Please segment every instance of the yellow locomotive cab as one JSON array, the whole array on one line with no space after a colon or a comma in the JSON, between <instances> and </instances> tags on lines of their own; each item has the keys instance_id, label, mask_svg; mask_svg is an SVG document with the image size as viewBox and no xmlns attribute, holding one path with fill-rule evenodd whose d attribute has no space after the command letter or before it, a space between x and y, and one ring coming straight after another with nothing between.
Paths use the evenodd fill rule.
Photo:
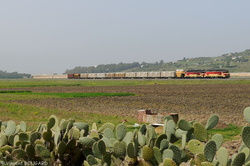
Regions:
<instances>
[{"instance_id":1,"label":"yellow locomotive cab","mask_svg":"<svg viewBox=\"0 0 250 166\"><path fill-rule=\"evenodd\" d=\"M183 78L185 75L185 71L181 69L177 69L175 73L177 75L174 77L179 78Z\"/></svg>"}]
</instances>

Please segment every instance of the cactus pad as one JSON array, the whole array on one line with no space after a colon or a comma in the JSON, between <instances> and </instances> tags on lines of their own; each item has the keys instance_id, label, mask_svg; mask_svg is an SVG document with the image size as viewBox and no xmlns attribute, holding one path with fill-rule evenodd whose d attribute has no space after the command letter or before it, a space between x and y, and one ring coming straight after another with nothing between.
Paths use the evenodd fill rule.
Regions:
<instances>
[{"instance_id":1,"label":"cactus pad","mask_svg":"<svg viewBox=\"0 0 250 166\"><path fill-rule=\"evenodd\" d=\"M217 159L221 165L227 165L229 156L228 153L227 149L224 147L220 147L217 151Z\"/></svg>"},{"instance_id":2,"label":"cactus pad","mask_svg":"<svg viewBox=\"0 0 250 166\"><path fill-rule=\"evenodd\" d=\"M26 123L23 121L20 122L20 127L21 131L26 132L26 127L27 129Z\"/></svg>"},{"instance_id":3,"label":"cactus pad","mask_svg":"<svg viewBox=\"0 0 250 166\"><path fill-rule=\"evenodd\" d=\"M122 141L116 141L114 144L113 151L114 155L118 157L119 158L124 158L126 155L126 143Z\"/></svg>"},{"instance_id":4,"label":"cactus pad","mask_svg":"<svg viewBox=\"0 0 250 166\"><path fill-rule=\"evenodd\" d=\"M169 144L169 141L167 139L163 139L160 144L160 150L162 151L168 148Z\"/></svg>"},{"instance_id":5,"label":"cactus pad","mask_svg":"<svg viewBox=\"0 0 250 166\"><path fill-rule=\"evenodd\" d=\"M91 165L98 165L98 162L94 156L90 155L87 156L87 163L88 161L89 165L93 166Z\"/></svg>"},{"instance_id":6,"label":"cactus pad","mask_svg":"<svg viewBox=\"0 0 250 166\"><path fill-rule=\"evenodd\" d=\"M173 159L174 155L174 152L170 149L166 149L163 151L162 158L165 159L166 158Z\"/></svg>"},{"instance_id":7,"label":"cactus pad","mask_svg":"<svg viewBox=\"0 0 250 166\"><path fill-rule=\"evenodd\" d=\"M108 128L106 128L103 132L103 136L110 139L110 138L114 138L114 133L112 129Z\"/></svg>"},{"instance_id":8,"label":"cactus pad","mask_svg":"<svg viewBox=\"0 0 250 166\"><path fill-rule=\"evenodd\" d=\"M53 128L56 123L56 121L55 116L52 115L49 119L47 123L47 130L51 129L52 128Z\"/></svg>"},{"instance_id":9,"label":"cactus pad","mask_svg":"<svg viewBox=\"0 0 250 166\"><path fill-rule=\"evenodd\" d=\"M136 157L135 150L133 143L129 143L127 146L127 155L131 158L135 158Z\"/></svg>"},{"instance_id":10,"label":"cactus pad","mask_svg":"<svg viewBox=\"0 0 250 166\"><path fill-rule=\"evenodd\" d=\"M64 153L66 150L66 146L67 146L65 142L63 141L62 141L58 144L57 151L60 155L64 154Z\"/></svg>"},{"instance_id":11,"label":"cactus pad","mask_svg":"<svg viewBox=\"0 0 250 166\"><path fill-rule=\"evenodd\" d=\"M207 120L206 129L208 130L213 128L218 124L219 120L219 116L214 114L215 115L213 115Z\"/></svg>"},{"instance_id":12,"label":"cactus pad","mask_svg":"<svg viewBox=\"0 0 250 166\"><path fill-rule=\"evenodd\" d=\"M194 140L190 140L188 143L188 148L190 151L191 152L194 154L203 153L204 149L204 147L203 143L198 140L192 139Z\"/></svg>"},{"instance_id":13,"label":"cactus pad","mask_svg":"<svg viewBox=\"0 0 250 166\"><path fill-rule=\"evenodd\" d=\"M162 155L159 148L155 147L153 147L154 155L155 158L158 163L158 164L162 162L163 160Z\"/></svg>"},{"instance_id":14,"label":"cactus pad","mask_svg":"<svg viewBox=\"0 0 250 166\"><path fill-rule=\"evenodd\" d=\"M177 166L177 165L172 159L166 158L165 160L164 158L163 165L164 166Z\"/></svg>"},{"instance_id":15,"label":"cactus pad","mask_svg":"<svg viewBox=\"0 0 250 166\"><path fill-rule=\"evenodd\" d=\"M181 162L181 151L177 146L172 144L172 145L168 148L172 150L174 154L173 159L176 163L176 164L180 164Z\"/></svg>"},{"instance_id":16,"label":"cactus pad","mask_svg":"<svg viewBox=\"0 0 250 166\"><path fill-rule=\"evenodd\" d=\"M212 136L212 140L214 140L216 144L217 150L220 148L223 142L223 136L220 134L214 134L216 135Z\"/></svg>"},{"instance_id":17,"label":"cactus pad","mask_svg":"<svg viewBox=\"0 0 250 166\"><path fill-rule=\"evenodd\" d=\"M232 162L232 166L242 166L244 164L245 160L246 157L244 152L241 152L237 154L234 158Z\"/></svg>"},{"instance_id":18,"label":"cactus pad","mask_svg":"<svg viewBox=\"0 0 250 166\"><path fill-rule=\"evenodd\" d=\"M245 108L243 113L245 121L246 120L249 124L250 122L250 107L246 107L248 108Z\"/></svg>"},{"instance_id":19,"label":"cactus pad","mask_svg":"<svg viewBox=\"0 0 250 166\"><path fill-rule=\"evenodd\" d=\"M35 149L33 145L29 144L28 145L27 144L25 148L26 154L30 157L28 158L33 158L35 155Z\"/></svg>"},{"instance_id":20,"label":"cactus pad","mask_svg":"<svg viewBox=\"0 0 250 166\"><path fill-rule=\"evenodd\" d=\"M5 134L1 133L0 134L0 147L1 147L8 144L8 140Z\"/></svg>"},{"instance_id":21,"label":"cactus pad","mask_svg":"<svg viewBox=\"0 0 250 166\"><path fill-rule=\"evenodd\" d=\"M179 129L186 131L190 131L188 130L192 129L192 125L190 123L183 119L181 119L179 120L177 125Z\"/></svg>"},{"instance_id":22,"label":"cactus pad","mask_svg":"<svg viewBox=\"0 0 250 166\"><path fill-rule=\"evenodd\" d=\"M142 148L142 155L143 159L147 161L153 158L154 154L154 152L152 148L146 145Z\"/></svg>"},{"instance_id":23,"label":"cactus pad","mask_svg":"<svg viewBox=\"0 0 250 166\"><path fill-rule=\"evenodd\" d=\"M95 140L93 138L85 137L80 137L78 141L79 141L79 143L86 147L90 147L88 148L92 147L92 146L95 142Z\"/></svg>"},{"instance_id":24,"label":"cactus pad","mask_svg":"<svg viewBox=\"0 0 250 166\"><path fill-rule=\"evenodd\" d=\"M46 159L50 158L50 153L48 149L44 146L39 144L36 144L35 148L36 154L38 154L41 158Z\"/></svg>"},{"instance_id":25,"label":"cactus pad","mask_svg":"<svg viewBox=\"0 0 250 166\"><path fill-rule=\"evenodd\" d=\"M101 154L105 154L106 152L106 146L104 141L103 140L99 140L97 143L97 145L98 149Z\"/></svg>"},{"instance_id":26,"label":"cactus pad","mask_svg":"<svg viewBox=\"0 0 250 166\"><path fill-rule=\"evenodd\" d=\"M242 134L242 139L245 145L249 148L250 148L250 126L246 126L242 129L242 133L241 136Z\"/></svg>"},{"instance_id":27,"label":"cactus pad","mask_svg":"<svg viewBox=\"0 0 250 166\"><path fill-rule=\"evenodd\" d=\"M126 125L122 124L118 124L116 127L116 137L118 140L119 141L120 141L125 137L127 132L127 129Z\"/></svg>"},{"instance_id":28,"label":"cactus pad","mask_svg":"<svg viewBox=\"0 0 250 166\"><path fill-rule=\"evenodd\" d=\"M7 127L5 131L6 136L9 136L15 133L16 129L16 123L13 121L11 120L7 122Z\"/></svg>"},{"instance_id":29,"label":"cactus pad","mask_svg":"<svg viewBox=\"0 0 250 166\"><path fill-rule=\"evenodd\" d=\"M160 148L161 141L164 139L168 139L167 138L166 134L161 134L156 138L155 145L156 147Z\"/></svg>"},{"instance_id":30,"label":"cactus pad","mask_svg":"<svg viewBox=\"0 0 250 166\"><path fill-rule=\"evenodd\" d=\"M105 123L98 129L99 130L97 131L102 133L106 128L111 128L109 129L113 130L115 129L115 125L111 123Z\"/></svg>"},{"instance_id":31,"label":"cactus pad","mask_svg":"<svg viewBox=\"0 0 250 166\"><path fill-rule=\"evenodd\" d=\"M207 131L205 127L201 124L199 122L195 122L193 125L194 129L194 135L196 139L200 141L205 142L207 141Z\"/></svg>"},{"instance_id":32,"label":"cactus pad","mask_svg":"<svg viewBox=\"0 0 250 166\"><path fill-rule=\"evenodd\" d=\"M23 149L17 149L13 150L11 154L12 154L13 158L16 159L26 160L28 157L26 153Z\"/></svg>"},{"instance_id":33,"label":"cactus pad","mask_svg":"<svg viewBox=\"0 0 250 166\"><path fill-rule=\"evenodd\" d=\"M216 150L216 145L215 141L211 140L207 142L204 148L204 155L207 161L212 162L214 159L214 157L216 153L217 148Z\"/></svg>"}]
</instances>

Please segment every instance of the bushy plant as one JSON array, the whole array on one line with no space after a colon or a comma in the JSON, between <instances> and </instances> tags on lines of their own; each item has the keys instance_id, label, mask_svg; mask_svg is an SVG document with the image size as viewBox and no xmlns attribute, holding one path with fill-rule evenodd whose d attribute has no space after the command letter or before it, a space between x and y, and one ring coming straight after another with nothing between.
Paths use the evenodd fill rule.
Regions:
<instances>
[{"instance_id":1,"label":"bushy plant","mask_svg":"<svg viewBox=\"0 0 250 166\"><path fill-rule=\"evenodd\" d=\"M169 166L186 165L201 166L212 165L231 166L250 165L250 126L245 126L242 131L242 137L243 143L238 152L231 157L229 157L227 149L223 147L223 137L219 133L209 137L207 131L216 126L219 120L218 115L212 115L207 121L205 126L198 122L189 122L181 118L176 125L171 116L166 116L164 125L162 134L157 134L152 126L145 124L141 125L140 129L136 129L132 132L127 130L127 126L122 123L116 126L111 123L104 123L99 129L95 123L90 127L87 123L81 122L75 122L75 119L59 120L53 114L46 123L41 123L35 131L26 131L26 125L23 121L17 125L14 121L0 122L0 163L6 163L13 162L14 164L25 165L25 161L34 165L38 162L44 162L43 165L70 165L74 166L87 165L104 165L108 166L127 165L131 166L136 165L152 165ZM244 110L244 115L246 120L250 119L249 107Z\"/></svg>"}]
</instances>

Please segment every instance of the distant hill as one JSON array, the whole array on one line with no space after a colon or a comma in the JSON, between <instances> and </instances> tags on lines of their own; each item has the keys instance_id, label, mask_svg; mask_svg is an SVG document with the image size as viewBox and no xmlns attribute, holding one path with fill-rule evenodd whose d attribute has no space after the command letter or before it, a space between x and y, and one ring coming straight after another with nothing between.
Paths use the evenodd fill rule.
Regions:
<instances>
[{"instance_id":1,"label":"distant hill","mask_svg":"<svg viewBox=\"0 0 250 166\"><path fill-rule=\"evenodd\" d=\"M0 70L0 79L13 79L26 78L30 78L31 76L31 74L21 74L17 72L7 73L9 72L3 71Z\"/></svg>"},{"instance_id":2,"label":"distant hill","mask_svg":"<svg viewBox=\"0 0 250 166\"><path fill-rule=\"evenodd\" d=\"M86 67L75 67L74 69L66 70L65 72L66 74L75 73L105 73L109 72L136 71L173 71L177 69L218 69L220 68L227 69L231 72L250 72L250 48L242 52L229 53L216 57L208 57L184 58L175 62L167 62L165 63L162 59L160 62L152 63L148 63L144 62L140 63L139 62L127 63L111 64L94 66Z\"/></svg>"}]
</instances>

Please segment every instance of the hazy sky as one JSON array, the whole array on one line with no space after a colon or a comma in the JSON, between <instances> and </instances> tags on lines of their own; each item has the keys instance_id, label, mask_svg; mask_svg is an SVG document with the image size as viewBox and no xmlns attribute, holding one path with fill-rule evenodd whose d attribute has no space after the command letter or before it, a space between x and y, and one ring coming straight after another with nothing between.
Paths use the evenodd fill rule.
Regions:
<instances>
[{"instance_id":1,"label":"hazy sky","mask_svg":"<svg viewBox=\"0 0 250 166\"><path fill-rule=\"evenodd\" d=\"M16 71L20 73L42 74L63 73L67 69L71 69L77 66L88 66L124 62L124 63L137 62L156 62L162 60L166 62L179 60L185 57L219 56L225 53L236 52L240 52L250 48L250 13L249 8L250 4L250 0L210 0L206 1L196 0L184 0L180 1L166 0L78 0L16 0L12 1L6 0L0 0L0 70L11 72Z\"/></svg>"}]
</instances>

